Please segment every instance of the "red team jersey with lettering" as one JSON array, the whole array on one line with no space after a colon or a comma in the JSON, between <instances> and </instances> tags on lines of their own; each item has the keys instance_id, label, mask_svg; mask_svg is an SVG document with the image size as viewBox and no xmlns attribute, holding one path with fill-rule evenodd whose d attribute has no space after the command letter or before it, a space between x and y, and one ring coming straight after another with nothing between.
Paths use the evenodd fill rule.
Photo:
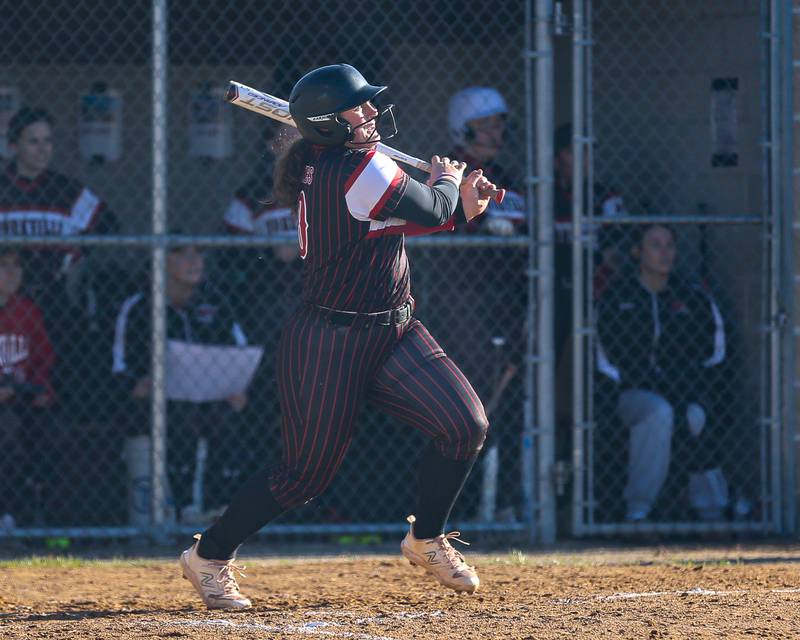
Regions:
<instances>
[{"instance_id":1,"label":"red team jersey with lettering","mask_svg":"<svg viewBox=\"0 0 800 640\"><path fill-rule=\"evenodd\" d=\"M86 233L93 229L104 206L99 197L75 180L51 170L46 170L33 180L15 174L13 165L9 165L0 175L0 235L26 235L70 236ZM80 256L79 251L65 247L59 248L51 246L33 249L33 262L26 263L26 275L33 278L46 277L55 278Z\"/></svg>"},{"instance_id":2,"label":"red team jersey with lettering","mask_svg":"<svg viewBox=\"0 0 800 640\"><path fill-rule=\"evenodd\" d=\"M37 305L29 299L21 296L12 296L4 306L0 307L0 364L3 379L0 386L6 381L21 384L29 383L40 386L49 394L53 394L50 378L50 372L54 364L55 356L45 326L41 312Z\"/></svg>"},{"instance_id":3,"label":"red team jersey with lettering","mask_svg":"<svg viewBox=\"0 0 800 640\"><path fill-rule=\"evenodd\" d=\"M342 147L313 147L313 160L305 168L304 182L298 203L298 229L301 257L305 260L303 296L306 302L329 308L366 313L381 311L401 306L410 296L409 266L404 247L404 234L414 235L454 229L453 218L440 227L426 228L393 216L410 178L391 158L374 150L355 150Z\"/></svg>"},{"instance_id":4,"label":"red team jersey with lettering","mask_svg":"<svg viewBox=\"0 0 800 640\"><path fill-rule=\"evenodd\" d=\"M269 198L272 190L271 178L249 180L237 191L226 209L224 216L224 222L229 231L239 234L250 235L279 236L294 235L296 231L296 224L289 208L280 206Z\"/></svg>"}]
</instances>

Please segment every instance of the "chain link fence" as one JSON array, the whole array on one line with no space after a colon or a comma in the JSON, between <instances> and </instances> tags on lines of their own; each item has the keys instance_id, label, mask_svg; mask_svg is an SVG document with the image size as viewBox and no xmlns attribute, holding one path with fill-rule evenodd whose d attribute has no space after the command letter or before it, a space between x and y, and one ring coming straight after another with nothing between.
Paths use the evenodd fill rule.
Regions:
<instances>
[{"instance_id":1,"label":"chain link fence","mask_svg":"<svg viewBox=\"0 0 800 640\"><path fill-rule=\"evenodd\" d=\"M287 98L302 73L322 64L349 62L373 82L389 85L401 133L391 144L423 158L467 153L513 193L487 220L444 240L408 241L418 314L486 399L504 381L493 412L501 425L490 441L495 453L485 488L478 472L452 519L521 531L519 437L522 421L522 368L527 212L523 193L523 8L510 2L475 11L414 6L305 2L285 6L258 2L53 2L45 1L6 6L7 37L0 46L0 112L5 170L0 211L5 236L54 236L48 244L7 245L0 261L6 283L3 335L3 465L0 514L13 535L128 534L152 526L153 463L165 473L157 483L157 525L192 531L216 517L243 479L276 461L281 454L280 419L274 360L283 321L301 302L301 262L291 213L272 202L272 172L276 156L294 140L293 130L223 102L229 79ZM275 523L283 532L367 532L383 523L400 532L414 504L417 459L423 442L420 434L366 407L356 439L333 486L325 494ZM513 25L502 40L492 35L501 25ZM497 148L482 156L484 137ZM161 273L164 287L150 284Z\"/></svg>"},{"instance_id":2,"label":"chain link fence","mask_svg":"<svg viewBox=\"0 0 800 640\"><path fill-rule=\"evenodd\" d=\"M332 2L151 2L33 0L5 5L6 36L0 43L0 233L11 240L0 247L1 464L0 536L133 536L143 532L193 531L212 521L244 478L280 459L281 447L275 357L282 323L301 302L302 263L290 212L271 201L274 160L293 140L293 130L223 102L230 79L286 99L301 74L318 65L348 61L372 82L388 85L400 133L389 144L426 160L434 153L464 158L510 190L504 206L450 235L407 240L417 314L472 382L490 413L491 435L451 519L461 528L526 535L547 517L547 492L558 493L559 535L625 531L629 434L619 410L619 383L597 371L595 356L601 345L610 359L634 345L650 367L648 327L632 345L621 306L602 301L611 276L632 272L630 231L643 228L647 216L674 217L675 267L692 291L662 304L673 315L697 303L703 328L681 323L668 338L682 354L666 377L694 390L694 376L702 379L710 405L688 395L672 402L673 449L648 518L657 523L705 522L688 496L696 473L722 469L728 497L714 522L747 522L765 531L782 505L776 496L775 349L768 332L775 302L769 167L761 152L769 106L769 46L762 37L771 3L748 2L735 11L724 3L496 2L484 7ZM355 440L332 486L321 496L270 525L276 533L345 536L401 532L414 501L421 435L366 406ZM549 157L535 179L533 114L555 104L555 173L555 365L529 374L547 345L534 344L537 294L551 270L528 268L544 240L535 230L533 192L548 180ZM556 69L552 93L538 95L529 82L536 21L549 21ZM620 224L577 239L570 234L574 209L566 168L593 186L578 216L615 216ZM531 471L531 449L549 429L541 382L556 374L556 456ZM677 441L690 400L704 407L703 445ZM586 63L586 82L572 88L572 47ZM588 30L568 38L576 6L583 9ZM579 339L571 338L574 283L579 295ZM696 68L710 40L721 45L701 73ZM572 278L575 250L588 277ZM585 166L562 154L585 148ZM570 113L569 97L579 101L583 120Z\"/></svg>"},{"instance_id":3,"label":"chain link fence","mask_svg":"<svg viewBox=\"0 0 800 640\"><path fill-rule=\"evenodd\" d=\"M781 450L792 424L782 423L781 327L783 275L781 264L782 205L771 196L774 167L769 149L778 143L774 112L766 108L774 98L777 7L751 2L735 11L720 3L594 3L590 5L591 44L580 51L592 73L586 97L586 165L587 195L585 215L597 232L575 241L569 249L580 252L585 275L578 294L588 337L573 344L590 365L576 371L585 394L575 395L567 409L575 428L562 439L567 446L576 442L572 526L580 534L655 531L670 533L709 530L780 530L786 477Z\"/></svg>"}]
</instances>

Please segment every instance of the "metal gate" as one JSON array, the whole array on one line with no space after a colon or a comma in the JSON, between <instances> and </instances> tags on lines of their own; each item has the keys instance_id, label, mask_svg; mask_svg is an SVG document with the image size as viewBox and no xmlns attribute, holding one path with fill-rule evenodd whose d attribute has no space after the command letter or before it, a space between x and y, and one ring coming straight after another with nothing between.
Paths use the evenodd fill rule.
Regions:
<instances>
[{"instance_id":1,"label":"metal gate","mask_svg":"<svg viewBox=\"0 0 800 640\"><path fill-rule=\"evenodd\" d=\"M790 161L791 98L786 85L791 54L791 18L789 2L750 3L736 9L724 3L670 2L595 2L576 2L573 11L572 175L571 278L572 333L558 360L573 384L566 416L571 428L562 440L561 463L572 467L569 527L575 535L723 531L794 532L794 418L787 372L793 370L789 316L792 312Z\"/></svg>"}]
</instances>

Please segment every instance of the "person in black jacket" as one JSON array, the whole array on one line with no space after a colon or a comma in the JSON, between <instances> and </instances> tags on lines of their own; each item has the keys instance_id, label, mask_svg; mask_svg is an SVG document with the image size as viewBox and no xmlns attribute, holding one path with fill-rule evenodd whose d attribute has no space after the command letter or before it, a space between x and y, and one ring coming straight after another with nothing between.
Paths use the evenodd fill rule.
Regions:
<instances>
[{"instance_id":1,"label":"person in black jacket","mask_svg":"<svg viewBox=\"0 0 800 640\"><path fill-rule=\"evenodd\" d=\"M247 394L238 394L219 402L194 402L170 400L167 405L167 470L177 514L191 503L198 439L207 437L209 458L206 468L216 470L208 475L205 494L207 507L222 507L220 489L224 476L227 482L243 471L237 465L242 456L235 454L243 437L236 418L247 404ZM205 256L196 246L175 247L168 253L166 290L167 302L166 331L168 340L194 344L246 346L248 342L227 299L205 279ZM127 298L120 308L115 325L112 370L120 419L130 436L149 433L149 400L152 384L150 369L151 306L148 292L139 292Z\"/></svg>"},{"instance_id":2,"label":"person in black jacket","mask_svg":"<svg viewBox=\"0 0 800 640\"><path fill-rule=\"evenodd\" d=\"M685 442L689 479L689 502L698 516L706 520L719 518L728 501L727 482L714 456L715 442L709 442L709 417L713 415L715 371L726 357L724 322L716 303L705 291L682 280L673 271L677 254L674 230L664 225L644 225L635 236L632 253L638 267L631 274L619 276L600 299L597 312L598 344L597 362L599 370L615 382L619 391L616 412L629 432L628 478L624 494L627 509L626 520L635 521L646 520L667 477L673 445Z\"/></svg>"}]
</instances>

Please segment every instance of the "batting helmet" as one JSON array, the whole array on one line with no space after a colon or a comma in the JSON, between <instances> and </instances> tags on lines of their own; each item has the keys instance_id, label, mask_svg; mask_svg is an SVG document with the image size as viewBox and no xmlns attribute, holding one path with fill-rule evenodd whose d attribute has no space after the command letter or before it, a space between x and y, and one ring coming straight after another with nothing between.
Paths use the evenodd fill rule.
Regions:
<instances>
[{"instance_id":1,"label":"batting helmet","mask_svg":"<svg viewBox=\"0 0 800 640\"><path fill-rule=\"evenodd\" d=\"M468 87L454 94L449 100L448 123L451 136L455 144L464 145L470 135L471 130L468 124L469 121L476 119L498 114L507 114L508 110L505 100L497 90L487 87Z\"/></svg>"},{"instance_id":2,"label":"batting helmet","mask_svg":"<svg viewBox=\"0 0 800 640\"><path fill-rule=\"evenodd\" d=\"M315 144L328 145L341 145L351 139L352 133L351 125L339 117L340 113L371 100L388 88L370 85L358 70L347 64L336 64L321 67L307 73L294 85L289 100L289 111L303 138Z\"/></svg>"}]
</instances>

